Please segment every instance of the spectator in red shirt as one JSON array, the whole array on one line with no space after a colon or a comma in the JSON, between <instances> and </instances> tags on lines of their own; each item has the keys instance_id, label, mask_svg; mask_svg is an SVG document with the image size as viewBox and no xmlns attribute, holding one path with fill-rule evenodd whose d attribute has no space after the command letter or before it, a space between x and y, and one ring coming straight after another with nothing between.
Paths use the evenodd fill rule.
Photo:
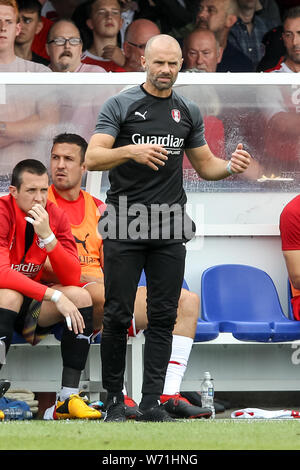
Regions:
<instances>
[{"instance_id":1,"label":"spectator in red shirt","mask_svg":"<svg viewBox=\"0 0 300 470\"><path fill-rule=\"evenodd\" d=\"M82 61L84 63L99 65L107 71L118 72L124 72L125 55L118 44L118 36L122 25L121 8L121 3L117 0L93 0L88 4L87 13L87 26L92 31L93 39L92 43L83 54Z\"/></svg>"},{"instance_id":2,"label":"spectator in red shirt","mask_svg":"<svg viewBox=\"0 0 300 470\"><path fill-rule=\"evenodd\" d=\"M278 63L275 67L266 70L266 72L298 73L300 70L300 6L297 6L288 10L285 14L283 22L283 28L282 37L286 52L284 56L281 57Z\"/></svg>"},{"instance_id":3,"label":"spectator in red shirt","mask_svg":"<svg viewBox=\"0 0 300 470\"><path fill-rule=\"evenodd\" d=\"M42 29L35 37L32 44L32 48L33 52L46 59L49 60L49 57L46 51L46 44L48 33L53 23L51 20L42 16L41 19L43 24L43 28Z\"/></svg>"},{"instance_id":4,"label":"spectator in red shirt","mask_svg":"<svg viewBox=\"0 0 300 470\"><path fill-rule=\"evenodd\" d=\"M72 235L66 214L47 200L49 180L46 167L38 160L27 159L20 162L14 167L8 196L0 197L0 344L4 361L10 346L14 330L23 335L27 342L35 346L50 330L52 326L63 321L63 330L61 342L61 350L63 366L62 377L62 387L58 395L56 414L57 418L101 418L101 413L87 406L78 395L81 372L85 366L89 350L90 338L93 332L93 310L91 298L87 291L78 287L80 276L80 266L77 255L76 245ZM40 282L43 266L48 256L54 271L59 279L59 283L50 287Z\"/></svg>"},{"instance_id":5,"label":"spectator in red shirt","mask_svg":"<svg viewBox=\"0 0 300 470\"><path fill-rule=\"evenodd\" d=\"M73 13L76 6L83 2L84 0L47 0L43 2L42 11L42 15L47 18L54 22L60 19L64 18L71 18Z\"/></svg>"}]
</instances>

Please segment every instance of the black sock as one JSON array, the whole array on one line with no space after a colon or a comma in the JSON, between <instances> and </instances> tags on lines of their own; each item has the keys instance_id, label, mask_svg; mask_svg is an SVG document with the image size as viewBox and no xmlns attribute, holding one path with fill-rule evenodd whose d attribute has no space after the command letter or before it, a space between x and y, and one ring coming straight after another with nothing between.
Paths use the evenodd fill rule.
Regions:
<instances>
[{"instance_id":1,"label":"black sock","mask_svg":"<svg viewBox=\"0 0 300 470\"><path fill-rule=\"evenodd\" d=\"M74 369L66 366L63 367L62 378L62 387L74 388L78 388L78 387L80 380L81 374L81 370Z\"/></svg>"},{"instance_id":2,"label":"black sock","mask_svg":"<svg viewBox=\"0 0 300 470\"><path fill-rule=\"evenodd\" d=\"M107 397L107 404L108 406L115 403L124 403L124 396L123 392L108 392Z\"/></svg>"},{"instance_id":3,"label":"black sock","mask_svg":"<svg viewBox=\"0 0 300 470\"><path fill-rule=\"evenodd\" d=\"M85 322L85 328L82 334L76 334L67 328L65 323L61 340L61 348L63 363L63 367L67 369L66 375L68 375L70 370L75 370L80 373L85 367L90 347L90 340L93 333L93 306L78 309L79 310Z\"/></svg>"},{"instance_id":4,"label":"black sock","mask_svg":"<svg viewBox=\"0 0 300 470\"><path fill-rule=\"evenodd\" d=\"M158 406L160 403L160 396L156 394L143 394L141 402L139 406L140 409L142 410L146 410L153 407Z\"/></svg>"}]
</instances>

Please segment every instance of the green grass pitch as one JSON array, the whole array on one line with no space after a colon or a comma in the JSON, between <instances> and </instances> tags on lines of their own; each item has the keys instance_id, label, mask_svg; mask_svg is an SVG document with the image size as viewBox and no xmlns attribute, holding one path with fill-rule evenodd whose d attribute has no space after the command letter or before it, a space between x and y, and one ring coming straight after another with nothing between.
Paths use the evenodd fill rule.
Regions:
<instances>
[{"instance_id":1,"label":"green grass pitch","mask_svg":"<svg viewBox=\"0 0 300 470\"><path fill-rule=\"evenodd\" d=\"M199 420L178 420L174 423L140 423L132 421L124 423L104 423L103 420L93 421L68 420L64 421L44 421L40 420L26 421L0 421L0 450L124 450L128 451L139 450L300 450L300 419L284 420L247 420L239 421L231 419L225 419L207 420L201 419Z\"/></svg>"}]
</instances>

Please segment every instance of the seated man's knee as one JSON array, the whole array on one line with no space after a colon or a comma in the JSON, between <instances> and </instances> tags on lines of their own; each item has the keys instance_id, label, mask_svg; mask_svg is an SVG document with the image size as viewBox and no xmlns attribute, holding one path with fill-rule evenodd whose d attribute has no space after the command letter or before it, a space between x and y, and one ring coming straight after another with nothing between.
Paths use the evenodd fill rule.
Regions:
<instances>
[{"instance_id":1,"label":"seated man's knee","mask_svg":"<svg viewBox=\"0 0 300 470\"><path fill-rule=\"evenodd\" d=\"M93 311L93 319L94 329L98 329L97 330L102 328L104 312L104 302L100 299L96 299L92 297Z\"/></svg>"},{"instance_id":2,"label":"seated man's knee","mask_svg":"<svg viewBox=\"0 0 300 470\"><path fill-rule=\"evenodd\" d=\"M186 289L182 289L178 305L178 317L181 316L187 318L198 318L199 314L200 302L199 296L195 293L187 290Z\"/></svg>"},{"instance_id":3,"label":"seated man's knee","mask_svg":"<svg viewBox=\"0 0 300 470\"><path fill-rule=\"evenodd\" d=\"M17 291L9 289L0 289L0 308L3 308L12 310L18 313L22 305L24 298L22 294Z\"/></svg>"},{"instance_id":4,"label":"seated man's knee","mask_svg":"<svg viewBox=\"0 0 300 470\"><path fill-rule=\"evenodd\" d=\"M73 286L67 286L62 289L65 295L75 304L77 308L81 308L88 307L92 305L92 300L90 295L88 291L85 289L79 287Z\"/></svg>"},{"instance_id":5,"label":"seated man's knee","mask_svg":"<svg viewBox=\"0 0 300 470\"><path fill-rule=\"evenodd\" d=\"M89 293L91 297L93 307L95 328L100 328L102 324L104 312L104 301L105 303L104 294L104 289L103 284L97 283L93 284L88 284L85 288Z\"/></svg>"}]
</instances>

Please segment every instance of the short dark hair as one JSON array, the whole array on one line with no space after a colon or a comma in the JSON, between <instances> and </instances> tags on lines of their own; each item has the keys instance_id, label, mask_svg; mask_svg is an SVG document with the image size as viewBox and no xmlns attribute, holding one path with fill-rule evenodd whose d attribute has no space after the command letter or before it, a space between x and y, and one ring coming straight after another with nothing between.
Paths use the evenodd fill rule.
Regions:
<instances>
[{"instance_id":1,"label":"short dark hair","mask_svg":"<svg viewBox=\"0 0 300 470\"><path fill-rule=\"evenodd\" d=\"M19 162L13 169L11 181L11 185L16 187L19 190L22 183L22 176L24 172L26 172L40 176L44 174L48 174L47 168L45 166L41 161L34 159L26 159Z\"/></svg>"},{"instance_id":2,"label":"short dark hair","mask_svg":"<svg viewBox=\"0 0 300 470\"><path fill-rule=\"evenodd\" d=\"M290 8L285 11L283 18L283 23L288 19L300 18L300 6L296 6L291 8Z\"/></svg>"},{"instance_id":3,"label":"short dark hair","mask_svg":"<svg viewBox=\"0 0 300 470\"><path fill-rule=\"evenodd\" d=\"M25 10L26 11L35 12L37 13L39 18L41 17L41 11L42 7L41 3L37 0L17 0L19 11L20 12Z\"/></svg>"},{"instance_id":4,"label":"short dark hair","mask_svg":"<svg viewBox=\"0 0 300 470\"><path fill-rule=\"evenodd\" d=\"M81 165L84 162L86 150L87 150L88 144L86 140L81 136L77 134L69 133L62 133L53 138L53 146L56 144L68 143L69 144L74 144L80 147L80 161Z\"/></svg>"}]
</instances>

